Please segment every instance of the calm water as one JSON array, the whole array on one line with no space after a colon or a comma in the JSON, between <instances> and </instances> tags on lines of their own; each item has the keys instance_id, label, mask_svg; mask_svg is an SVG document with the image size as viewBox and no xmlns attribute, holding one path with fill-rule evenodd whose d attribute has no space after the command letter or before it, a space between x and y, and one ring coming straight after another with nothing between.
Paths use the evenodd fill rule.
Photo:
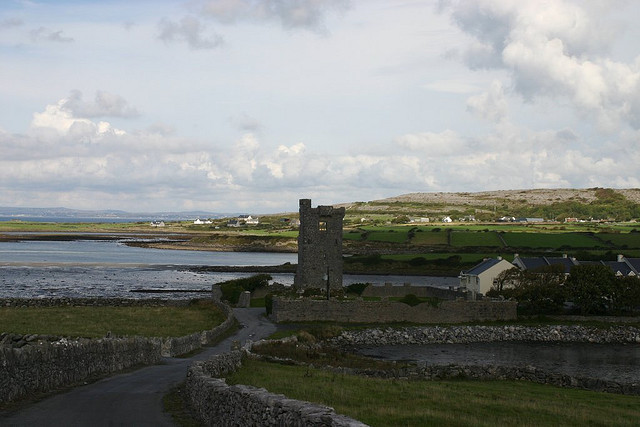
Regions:
<instances>
[{"instance_id":1,"label":"calm water","mask_svg":"<svg viewBox=\"0 0 640 427\"><path fill-rule=\"evenodd\" d=\"M188 266L259 266L280 265L288 262L297 264L297 254L246 252L213 252L151 249L127 246L123 241L82 241L40 241L0 242L0 297L86 297L93 296L147 298L150 294L131 292L137 289L163 289L202 290L209 289L213 283L240 277L245 277L254 273L196 273L187 270ZM344 280L345 285L358 282L368 282L380 284L388 282L400 285L405 282L421 285L447 287L457 284L457 278L345 275ZM272 274L274 281L287 285L293 284L294 274ZM183 293L164 293L151 296L178 298L191 298L195 294Z\"/></svg>"},{"instance_id":2,"label":"calm water","mask_svg":"<svg viewBox=\"0 0 640 427\"><path fill-rule=\"evenodd\" d=\"M531 365L547 371L580 377L592 377L622 382L640 382L640 345L634 344L551 343L521 342L494 342L488 343L413 345L405 345L370 347L363 347L359 351L366 355L391 360L409 360L432 365L458 364L516 366Z\"/></svg>"}]
</instances>

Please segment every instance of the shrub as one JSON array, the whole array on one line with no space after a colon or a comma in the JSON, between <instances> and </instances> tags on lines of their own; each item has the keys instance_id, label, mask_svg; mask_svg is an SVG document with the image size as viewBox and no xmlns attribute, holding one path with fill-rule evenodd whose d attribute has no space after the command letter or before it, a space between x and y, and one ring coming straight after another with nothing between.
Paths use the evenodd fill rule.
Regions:
<instances>
[{"instance_id":1,"label":"shrub","mask_svg":"<svg viewBox=\"0 0 640 427\"><path fill-rule=\"evenodd\" d=\"M353 294L362 295L362 294L366 288L371 284L369 283L354 283L350 285L345 287L346 292L349 293Z\"/></svg>"},{"instance_id":2,"label":"shrub","mask_svg":"<svg viewBox=\"0 0 640 427\"><path fill-rule=\"evenodd\" d=\"M404 303L412 307L417 305L421 303L422 302L416 295L412 294L408 294L399 300L399 302Z\"/></svg>"},{"instance_id":3,"label":"shrub","mask_svg":"<svg viewBox=\"0 0 640 427\"><path fill-rule=\"evenodd\" d=\"M266 294L264 299L265 303L266 314L269 315L272 313L273 305L273 294L271 293L267 293L269 294Z\"/></svg>"},{"instance_id":4,"label":"shrub","mask_svg":"<svg viewBox=\"0 0 640 427\"><path fill-rule=\"evenodd\" d=\"M267 274L258 274L251 277L235 279L219 283L221 290L223 299L233 304L237 304L240 294L244 291L252 292L259 288L262 288L268 286L268 282L273 278Z\"/></svg>"}]
</instances>

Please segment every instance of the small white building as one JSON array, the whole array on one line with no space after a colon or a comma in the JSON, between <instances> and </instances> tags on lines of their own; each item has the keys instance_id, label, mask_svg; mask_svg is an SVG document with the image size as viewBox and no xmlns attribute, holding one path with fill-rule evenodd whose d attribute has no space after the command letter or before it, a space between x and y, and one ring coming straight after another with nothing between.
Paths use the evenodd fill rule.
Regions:
<instances>
[{"instance_id":1,"label":"small white building","mask_svg":"<svg viewBox=\"0 0 640 427\"><path fill-rule=\"evenodd\" d=\"M165 225L164 221L156 220L155 220L150 223L150 226L155 227L165 227Z\"/></svg>"},{"instance_id":2,"label":"small white building","mask_svg":"<svg viewBox=\"0 0 640 427\"><path fill-rule=\"evenodd\" d=\"M201 225L208 224L212 224L212 221L208 220L204 220L204 221L199 218L198 218L192 223L195 225Z\"/></svg>"},{"instance_id":3,"label":"small white building","mask_svg":"<svg viewBox=\"0 0 640 427\"><path fill-rule=\"evenodd\" d=\"M252 215L241 215L236 219L243 222L247 225L258 225L259 223L259 218L251 216Z\"/></svg>"},{"instance_id":4,"label":"small white building","mask_svg":"<svg viewBox=\"0 0 640 427\"><path fill-rule=\"evenodd\" d=\"M413 217L415 218L411 218L410 221L412 223L429 223L430 221L431 220L427 217Z\"/></svg>"},{"instance_id":5,"label":"small white building","mask_svg":"<svg viewBox=\"0 0 640 427\"><path fill-rule=\"evenodd\" d=\"M490 289L498 275L504 271L515 268L513 264L505 260L501 257L484 259L481 263L466 271L462 271L459 276L461 288L465 288L472 293L474 299L477 294L481 294L485 295Z\"/></svg>"},{"instance_id":6,"label":"small white building","mask_svg":"<svg viewBox=\"0 0 640 427\"><path fill-rule=\"evenodd\" d=\"M452 223L453 221L450 216L446 216L442 218L442 222L445 223Z\"/></svg>"}]
</instances>

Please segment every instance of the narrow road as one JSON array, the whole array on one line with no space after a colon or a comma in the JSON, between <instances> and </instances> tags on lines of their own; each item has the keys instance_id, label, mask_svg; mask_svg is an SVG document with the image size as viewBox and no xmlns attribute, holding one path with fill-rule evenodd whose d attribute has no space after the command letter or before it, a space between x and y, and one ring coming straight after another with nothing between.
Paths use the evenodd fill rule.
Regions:
<instances>
[{"instance_id":1,"label":"narrow road","mask_svg":"<svg viewBox=\"0 0 640 427\"><path fill-rule=\"evenodd\" d=\"M249 308L247 309L234 309L234 314L243 327L233 336L226 339L213 347L208 347L202 352L189 359L165 358L163 364L145 367L135 371L116 375L85 386L80 386L68 392L47 398L12 413L0 415L0 426L174 426L170 416L162 411L162 398L171 388L185 380L188 367L193 361L206 359L212 355L228 351L233 341L259 340L276 331L276 326L265 318L263 308Z\"/></svg>"}]
</instances>

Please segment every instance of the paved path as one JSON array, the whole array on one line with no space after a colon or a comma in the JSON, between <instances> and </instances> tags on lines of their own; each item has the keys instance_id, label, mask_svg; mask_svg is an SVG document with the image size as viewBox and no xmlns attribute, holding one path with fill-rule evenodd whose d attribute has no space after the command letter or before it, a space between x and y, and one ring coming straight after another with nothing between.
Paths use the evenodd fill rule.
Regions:
<instances>
[{"instance_id":1,"label":"paved path","mask_svg":"<svg viewBox=\"0 0 640 427\"><path fill-rule=\"evenodd\" d=\"M205 359L214 354L229 351L232 341L258 340L267 336L275 331L276 327L263 316L264 308L251 308L249 309L234 309L234 314L243 327L233 336L191 358L186 359L166 358L164 364L145 367L132 372L116 375L85 386L78 387L66 393L53 396L28 406L8 415L0 416L0 426L164 426L174 426L170 416L162 411L162 398L171 388L185 380L188 366L194 361Z\"/></svg>"}]
</instances>

